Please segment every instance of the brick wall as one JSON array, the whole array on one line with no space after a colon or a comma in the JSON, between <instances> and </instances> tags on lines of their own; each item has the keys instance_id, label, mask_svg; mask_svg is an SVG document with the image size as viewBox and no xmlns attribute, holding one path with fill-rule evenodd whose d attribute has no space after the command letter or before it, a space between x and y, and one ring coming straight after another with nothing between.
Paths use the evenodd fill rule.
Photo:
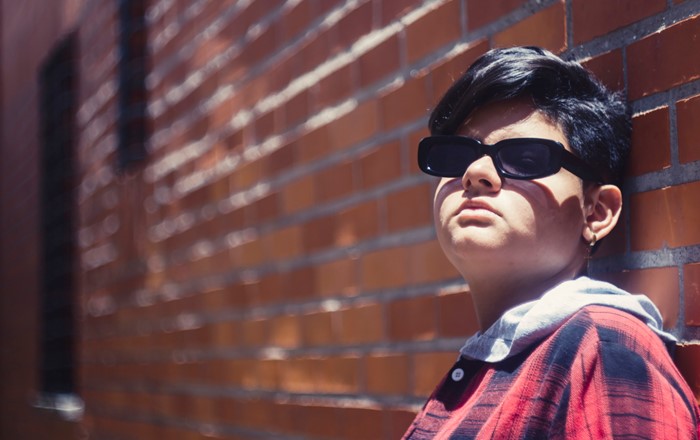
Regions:
<instances>
[{"instance_id":1,"label":"brick wall","mask_svg":"<svg viewBox=\"0 0 700 440\"><path fill-rule=\"evenodd\" d=\"M256 0L234 2L150 0L146 14L148 59L149 156L141 165L117 172L119 100L118 12L116 2L88 0L78 7L75 26L81 51L77 159L81 177L76 193L79 218L80 393L87 404L82 426L96 439L199 438L398 438L451 362L464 339L476 329L467 287L442 254L434 238L431 214L433 180L419 173L415 161L417 140L426 134L427 114L448 86L477 56L494 47L534 43L583 61L609 86L628 92L634 111L634 143L622 224L592 262L597 275L649 294L663 311L665 326L687 344L700 340L700 204L700 152L696 116L700 114L699 1L568 0L564 1ZM12 236L21 226L7 223L22 186L35 184L6 178L13 150L3 147L2 281L14 291L33 277L32 255L12 261ZM18 115L34 115L37 109L23 106L16 114L8 112L8 84L23 84L3 69L3 146L13 137L8 129ZM679 364L700 392L698 345L680 349ZM22 302L3 301L3 318L34 313L32 295ZM3 338L23 328L17 317L2 325ZM20 374L3 359L3 383ZM3 62L11 42L3 25ZM26 369L33 366L32 354L21 354ZM9 274L9 264L26 269L24 274ZM21 214L32 222L32 200ZM22 339L32 351L32 329ZM8 187L15 200L5 203Z\"/></svg>"}]
</instances>

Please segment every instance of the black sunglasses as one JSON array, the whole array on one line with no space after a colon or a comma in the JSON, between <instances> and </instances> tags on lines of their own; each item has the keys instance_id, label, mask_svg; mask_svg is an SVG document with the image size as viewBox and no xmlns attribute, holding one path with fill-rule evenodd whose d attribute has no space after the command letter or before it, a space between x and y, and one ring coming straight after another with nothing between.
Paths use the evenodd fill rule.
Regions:
<instances>
[{"instance_id":1,"label":"black sunglasses","mask_svg":"<svg viewBox=\"0 0 700 440\"><path fill-rule=\"evenodd\" d=\"M520 180L530 180L553 175L563 168L584 180L599 183L604 182L599 173L581 159L565 149L561 143L552 140L535 138L518 138L506 139L491 145L484 144L473 138L449 135L428 136L420 141L418 152L418 163L421 170L428 174L440 177L462 177L471 163L486 155L490 156L500 176Z\"/></svg>"}]
</instances>

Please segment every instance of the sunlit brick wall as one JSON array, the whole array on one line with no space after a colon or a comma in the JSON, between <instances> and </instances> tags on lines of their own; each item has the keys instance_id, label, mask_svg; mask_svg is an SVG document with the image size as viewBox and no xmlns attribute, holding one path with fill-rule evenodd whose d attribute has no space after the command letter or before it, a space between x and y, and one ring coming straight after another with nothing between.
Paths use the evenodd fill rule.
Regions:
<instances>
[{"instance_id":1,"label":"sunlit brick wall","mask_svg":"<svg viewBox=\"0 0 700 440\"><path fill-rule=\"evenodd\" d=\"M149 157L139 166L117 174L119 59L117 1L86 0L78 27L81 55L78 163L82 174L78 194L80 220L81 394L86 403L85 427L94 439L295 438L397 439L454 358L463 340L477 329L467 287L442 254L434 238L431 209L433 180L419 173L414 158L431 108L450 84L474 59L492 47L534 43L582 61L607 84L628 93L634 113L634 144L622 224L601 249L593 265L594 273L650 295L662 309L666 326L685 343L700 340L700 146L700 80L700 1L609 1L357 0L149 1L146 19L148 29ZM700 390L698 345L682 348L680 363Z\"/></svg>"}]
</instances>

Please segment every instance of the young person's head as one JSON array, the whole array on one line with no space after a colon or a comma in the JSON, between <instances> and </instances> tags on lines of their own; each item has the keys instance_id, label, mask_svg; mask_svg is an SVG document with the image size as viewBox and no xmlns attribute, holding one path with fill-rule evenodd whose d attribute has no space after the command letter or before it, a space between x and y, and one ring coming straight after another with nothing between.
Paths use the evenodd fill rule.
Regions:
<instances>
[{"instance_id":1,"label":"young person's head","mask_svg":"<svg viewBox=\"0 0 700 440\"><path fill-rule=\"evenodd\" d=\"M456 134L474 111L490 103L518 98L529 98L534 108L560 126L567 137L572 151L599 172L606 182L620 185L630 144L630 122L627 105L618 93L612 93L578 63L563 60L550 52L536 47L515 47L492 50L477 59L446 93L433 111L429 121L429 128L432 135L445 135Z\"/></svg>"},{"instance_id":2,"label":"young person's head","mask_svg":"<svg viewBox=\"0 0 700 440\"><path fill-rule=\"evenodd\" d=\"M542 49L526 47L493 50L479 58L447 92L431 115L429 126L432 136L423 140L419 148L419 163L424 171L442 177L435 194L435 218L438 238L447 256L470 284L512 284L518 280L530 285L550 283L573 277L583 269L592 244L606 236L616 224L621 206L620 183L629 146L630 123L626 104L619 96L607 90L577 63L565 61Z\"/></svg>"}]
</instances>

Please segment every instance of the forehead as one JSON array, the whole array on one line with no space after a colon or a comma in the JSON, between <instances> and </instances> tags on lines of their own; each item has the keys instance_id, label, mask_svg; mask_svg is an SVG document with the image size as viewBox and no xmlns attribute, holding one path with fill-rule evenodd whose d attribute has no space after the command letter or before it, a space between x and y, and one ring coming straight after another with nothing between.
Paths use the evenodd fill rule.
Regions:
<instances>
[{"instance_id":1,"label":"forehead","mask_svg":"<svg viewBox=\"0 0 700 440\"><path fill-rule=\"evenodd\" d=\"M488 144L492 144L504 139L526 137L534 137L554 140L564 144L568 149L568 141L560 125L552 120L534 107L528 99L514 99L516 100L501 101L488 104L474 111L458 131L458 134L474 138Z\"/></svg>"}]
</instances>

